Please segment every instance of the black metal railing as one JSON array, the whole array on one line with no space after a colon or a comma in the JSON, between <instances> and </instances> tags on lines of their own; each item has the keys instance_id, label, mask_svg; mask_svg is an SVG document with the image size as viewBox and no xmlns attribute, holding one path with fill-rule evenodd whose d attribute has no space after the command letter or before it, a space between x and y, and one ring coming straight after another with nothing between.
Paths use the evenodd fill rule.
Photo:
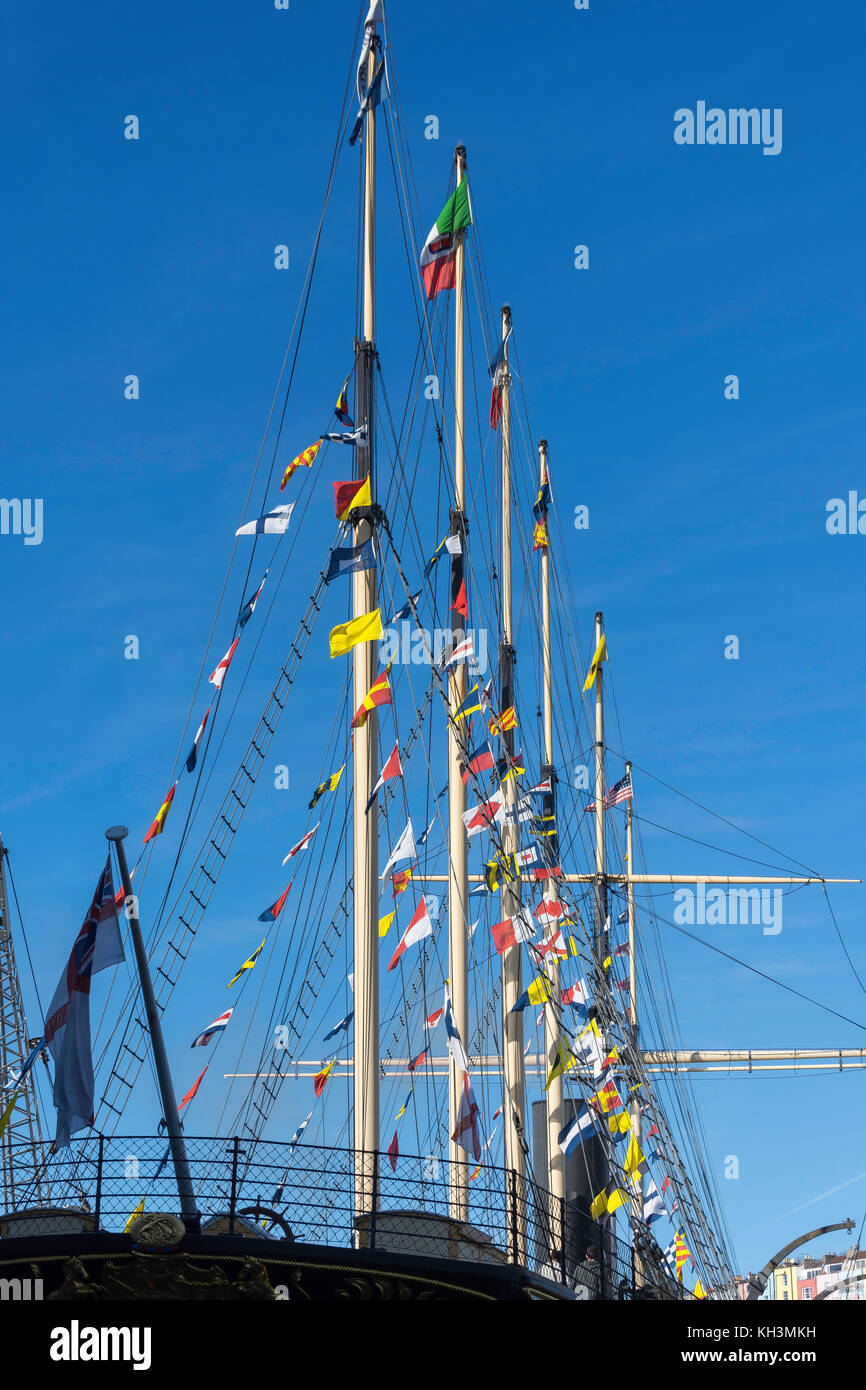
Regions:
<instances>
[{"instance_id":1,"label":"black metal railing","mask_svg":"<svg viewBox=\"0 0 866 1390\"><path fill-rule=\"evenodd\" d=\"M469 1197L462 1220L452 1220L452 1164L434 1155L358 1155L351 1150L270 1141L186 1136L186 1146L203 1234L249 1236L307 1244L385 1251L405 1255L519 1266L572 1289L581 1299L678 1298L683 1296L648 1232L636 1252L609 1227L598 1225L527 1178L502 1168L461 1166ZM149 1136L107 1138L95 1135L77 1139L55 1155L22 1145L14 1155L18 1179L16 1211L0 1214L0 1240L40 1234L122 1232L143 1201L143 1212L177 1212L179 1202L167 1139Z\"/></svg>"}]
</instances>

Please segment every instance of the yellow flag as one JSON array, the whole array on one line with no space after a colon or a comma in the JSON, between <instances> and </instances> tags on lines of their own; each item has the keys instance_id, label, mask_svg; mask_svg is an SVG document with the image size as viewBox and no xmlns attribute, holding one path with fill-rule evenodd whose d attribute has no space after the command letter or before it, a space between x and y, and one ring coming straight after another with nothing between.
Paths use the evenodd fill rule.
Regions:
<instances>
[{"instance_id":1,"label":"yellow flag","mask_svg":"<svg viewBox=\"0 0 866 1390\"><path fill-rule=\"evenodd\" d=\"M631 1200L630 1194L618 1187L614 1179L605 1189L594 1198L591 1208L591 1216L595 1220L606 1213L612 1213Z\"/></svg>"},{"instance_id":2,"label":"yellow flag","mask_svg":"<svg viewBox=\"0 0 866 1390\"><path fill-rule=\"evenodd\" d=\"M569 935L568 939L571 956L576 958L578 955L578 950L575 939L573 935Z\"/></svg>"},{"instance_id":3,"label":"yellow flag","mask_svg":"<svg viewBox=\"0 0 866 1390\"><path fill-rule=\"evenodd\" d=\"M359 644L377 640L381 637L383 632L381 612L378 608L372 612L338 625L331 630L329 639L331 658L346 654Z\"/></svg>"},{"instance_id":4,"label":"yellow flag","mask_svg":"<svg viewBox=\"0 0 866 1390\"><path fill-rule=\"evenodd\" d=\"M546 979L540 976L531 982L526 992L530 1004L535 1005L546 1003L550 1001L550 995Z\"/></svg>"},{"instance_id":5,"label":"yellow flag","mask_svg":"<svg viewBox=\"0 0 866 1390\"><path fill-rule=\"evenodd\" d=\"M0 1136L1 1138L9 1122L18 1097L17 1092L12 1098L6 1109L0 1117Z\"/></svg>"},{"instance_id":6,"label":"yellow flag","mask_svg":"<svg viewBox=\"0 0 866 1390\"><path fill-rule=\"evenodd\" d=\"M641 1164L645 1163L645 1157L640 1148L636 1136L632 1133L629 1143L624 1165L625 1174L632 1176L637 1174Z\"/></svg>"},{"instance_id":7,"label":"yellow flag","mask_svg":"<svg viewBox=\"0 0 866 1390\"><path fill-rule=\"evenodd\" d=\"M694 1297L697 1299L702 1299L706 1297L706 1295L702 1287L699 1277L696 1281L694 1292Z\"/></svg>"},{"instance_id":8,"label":"yellow flag","mask_svg":"<svg viewBox=\"0 0 866 1390\"><path fill-rule=\"evenodd\" d=\"M378 926L378 933L380 938L386 937L397 911L392 911L379 919Z\"/></svg>"},{"instance_id":9,"label":"yellow flag","mask_svg":"<svg viewBox=\"0 0 866 1390\"><path fill-rule=\"evenodd\" d=\"M132 1212L125 1226L124 1231L127 1232L136 1219L144 1213L145 1199L143 1196L140 1202Z\"/></svg>"},{"instance_id":10,"label":"yellow flag","mask_svg":"<svg viewBox=\"0 0 866 1390\"><path fill-rule=\"evenodd\" d=\"M583 686L584 693L594 685L599 664L603 661L608 661L608 655L606 645L606 638L603 634L592 659L590 668Z\"/></svg>"},{"instance_id":11,"label":"yellow flag","mask_svg":"<svg viewBox=\"0 0 866 1390\"><path fill-rule=\"evenodd\" d=\"M612 962L612 956L607 956L603 963L603 970L607 971L609 969Z\"/></svg>"},{"instance_id":12,"label":"yellow flag","mask_svg":"<svg viewBox=\"0 0 866 1390\"><path fill-rule=\"evenodd\" d=\"M630 1117L626 1111L607 1115L608 1127L611 1135L615 1137L619 1134L626 1134L632 1127Z\"/></svg>"},{"instance_id":13,"label":"yellow flag","mask_svg":"<svg viewBox=\"0 0 866 1390\"><path fill-rule=\"evenodd\" d=\"M553 1079L576 1065L576 1058L567 1047L565 1043L561 1042L558 1049L556 1060L553 1065L550 1072L545 1085L545 1091L548 1089Z\"/></svg>"},{"instance_id":14,"label":"yellow flag","mask_svg":"<svg viewBox=\"0 0 866 1390\"><path fill-rule=\"evenodd\" d=\"M631 1199L631 1194L624 1190L615 1186L612 1190L608 1192L607 1201L607 1209L608 1213L612 1213L620 1207L626 1205Z\"/></svg>"}]
</instances>

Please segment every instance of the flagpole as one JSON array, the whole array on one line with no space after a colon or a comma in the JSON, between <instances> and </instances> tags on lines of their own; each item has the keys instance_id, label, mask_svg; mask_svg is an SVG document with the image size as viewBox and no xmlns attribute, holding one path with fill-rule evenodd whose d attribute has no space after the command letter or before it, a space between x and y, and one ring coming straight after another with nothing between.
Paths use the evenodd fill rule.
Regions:
<instances>
[{"instance_id":1,"label":"flagpole","mask_svg":"<svg viewBox=\"0 0 866 1390\"><path fill-rule=\"evenodd\" d=\"M378 806L365 810L378 772L378 713L373 708L362 726L354 729L353 770L354 999L355 1019L354 1135L356 1215L374 1210L379 1141L379 1039L378 996L379 974L377 915L378 885ZM356 446L356 480L371 479L371 498L374 494L374 374L375 370L376 110L371 106L365 113L364 157L365 161L363 231L363 338L356 341L356 425L367 423L367 444ZM353 703L358 710L376 677L377 647L370 641L353 648ZM352 575L352 617L356 618L374 611L377 605L376 570L368 570ZM360 510L353 518L355 546L364 544L372 534L370 514ZM368 57L367 91L375 74L378 43L374 26Z\"/></svg>"},{"instance_id":2,"label":"flagpole","mask_svg":"<svg viewBox=\"0 0 866 1390\"><path fill-rule=\"evenodd\" d=\"M463 813L466 809L466 791L461 772L461 747L458 727L450 724L448 742L449 844L448 914L449 920L449 982L454 1020L466 1048L468 1041L467 901L468 895L468 848ZM458 232L455 253L455 506L451 516L451 534L459 537L465 550L465 231ZM464 1150L449 1137L450 1179L449 1183L450 1211L453 1220L468 1220L468 1167ZM463 1075L453 1057L449 1057L449 1136L455 1134L462 1094ZM467 664L461 663L452 670L450 684L451 710L456 710L465 698L467 687ZM457 187L466 173L466 149L460 144L455 151ZM465 623L462 614L451 612L455 646L464 639ZM465 580L465 556L451 555L452 582L456 570L461 569Z\"/></svg>"},{"instance_id":3,"label":"flagpole","mask_svg":"<svg viewBox=\"0 0 866 1390\"><path fill-rule=\"evenodd\" d=\"M627 800L626 825L627 883L628 915L629 979L631 1042L636 1055L639 1045L636 991L635 918L633 868L633 803L631 797ZM641 1119L640 1094L636 1091L631 1107L632 1130L639 1149L641 1144ZM637 1180L632 1205L633 1214L639 1221L643 1217L643 1175L639 1172L636 1176ZM642 1260L633 1241L634 1281L635 1287L641 1287L644 1283ZM631 761L626 761L626 774L631 780L632 768Z\"/></svg>"},{"instance_id":4,"label":"flagpole","mask_svg":"<svg viewBox=\"0 0 866 1390\"><path fill-rule=\"evenodd\" d=\"M134 893L122 841L129 833L127 827L118 824L105 831L106 839L114 844L120 869L125 901L125 911L129 922L156 1069L159 1090L177 1184L182 1218L189 1234L200 1234L200 1218L189 1168L188 1158L157 1005L138 915L138 901Z\"/></svg>"},{"instance_id":5,"label":"flagpole","mask_svg":"<svg viewBox=\"0 0 866 1390\"><path fill-rule=\"evenodd\" d=\"M595 682L595 895L594 950L598 983L604 979L603 963L609 952L609 936L604 930L607 917L607 885L605 873L604 810L604 742L603 661L598 661ZM610 1177L610 1166L604 1146L596 1140L593 1146L595 1164L590 1164L590 1171L597 1173L594 1196L605 1189ZM602 612L595 612L595 652L604 634ZM608 1243L604 1242L605 1257L611 1252ZM606 1018L599 1020L603 1032L606 1025ZM595 988L594 996L597 1001L601 991Z\"/></svg>"},{"instance_id":6,"label":"flagpole","mask_svg":"<svg viewBox=\"0 0 866 1390\"><path fill-rule=\"evenodd\" d=\"M541 571L543 682L544 758L541 769L541 780L550 779L551 792L543 797L544 826L556 825L555 777L553 751L553 720L550 603L549 542L541 550ZM546 1094L548 1185L554 1201L551 1216L553 1244L564 1250L565 1159L557 1141L564 1124L563 1103L564 1096L563 1075L560 1071L549 1084ZM551 1001L544 1009L546 1054L549 1074L558 1056L562 1037L559 1022L561 1004L560 989L560 963L555 951L545 956L545 970L550 983ZM540 486L544 484L547 474L548 445L546 440L540 440L539 447ZM560 897L556 879L552 877L545 883L552 901L559 903ZM543 843L552 845L558 842L555 835Z\"/></svg>"},{"instance_id":7,"label":"flagpole","mask_svg":"<svg viewBox=\"0 0 866 1390\"><path fill-rule=\"evenodd\" d=\"M520 947L516 945L505 951L502 962L504 1083L505 1087L505 1167L514 1177L509 1199L518 1209L509 1213L509 1227L516 1232L516 1261L522 1264L526 1261L526 1226L519 1214L523 1205L525 1177L525 1084L522 1011L512 1012L522 990L522 967ZM500 644L500 710L514 706L514 665L512 589L511 494L511 445L509 343L511 312L507 304L501 310L503 355L501 432L502 440L502 640ZM501 897L503 919L517 915L522 907L519 879L504 872ZM517 854L519 846L519 828L515 818L503 826L503 848L505 856ZM503 784L505 810L513 808L516 798L515 778L512 774ZM514 757L514 732L512 728L501 735L508 759Z\"/></svg>"}]
</instances>

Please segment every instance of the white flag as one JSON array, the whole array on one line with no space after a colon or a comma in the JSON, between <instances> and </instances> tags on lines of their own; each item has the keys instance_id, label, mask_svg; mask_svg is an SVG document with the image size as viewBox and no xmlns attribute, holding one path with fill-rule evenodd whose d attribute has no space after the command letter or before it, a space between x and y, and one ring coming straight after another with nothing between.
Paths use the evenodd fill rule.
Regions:
<instances>
[{"instance_id":1,"label":"white flag","mask_svg":"<svg viewBox=\"0 0 866 1390\"><path fill-rule=\"evenodd\" d=\"M417 849L411 819L410 818L396 845L392 851L379 879L384 880L393 866L402 859L412 859L417 855Z\"/></svg>"}]
</instances>

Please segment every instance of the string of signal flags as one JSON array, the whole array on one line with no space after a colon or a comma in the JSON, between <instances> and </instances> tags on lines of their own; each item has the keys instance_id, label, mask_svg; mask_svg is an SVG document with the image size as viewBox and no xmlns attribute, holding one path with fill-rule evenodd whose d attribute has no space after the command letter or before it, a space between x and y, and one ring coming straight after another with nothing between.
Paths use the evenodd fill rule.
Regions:
<instances>
[{"instance_id":1,"label":"string of signal flags","mask_svg":"<svg viewBox=\"0 0 866 1390\"><path fill-rule=\"evenodd\" d=\"M356 447L368 446L368 422L356 427L347 405L351 371L340 388L333 412L343 429L326 433L290 460L279 485L282 492L300 467L311 469L325 441ZM530 867L539 879L559 872L557 865L545 866L536 846L511 856L499 855L486 865L483 892L494 892ZM335 626L328 635L331 658L349 654L358 644L379 640L384 632L380 608ZM490 740L518 726L514 707L493 714L490 707L491 683L481 692L477 683L452 717L456 724L480 711L487 715ZM443 551L454 558L450 609L468 619L468 598L462 562L463 544L460 535L446 535L425 566L425 578L431 575ZM341 576L376 569L376 557L372 538L357 546L337 546L331 551L324 579L327 585ZM270 572L267 568L259 585L242 605L237 617L237 634L207 680L220 696L246 626L253 614ZM512 761L496 756L489 740L487 746L471 752L463 768L464 784L471 775L491 770L503 781L523 773L522 754ZM333 482L336 518L345 526L354 510L372 505L370 478ZM499 794L466 815L467 835L503 822L508 815L531 820L524 801L506 812ZM421 898L387 969L392 970L406 949L431 934L435 899ZM295 502L277 506L240 526L235 536L284 535L288 529ZM371 710L393 703L390 663L374 682L352 719L350 731L363 727ZM548 548L549 480L546 471L533 506L534 550ZM397 742L380 773L364 812L368 814L388 780L404 776ZM144 838L144 847L162 834L180 782L178 777L168 790ZM444 671L465 663L478 674L472 634L443 658ZM190 776L196 771L212 705L207 705L184 762ZM521 941L520 926L508 919L494 928L494 940L500 952ZM308 807L312 810L323 796L338 789L345 763L316 787ZM291 881L274 903L260 915L259 921L276 923L289 895ZM231 1009L196 1039L193 1046L204 1045L226 1028ZM392 887L395 899L409 887L415 865L392 875ZM254 966L266 943L266 938L230 979L229 988ZM289 851L282 864L308 848L319 826L318 822ZM583 689L591 687L599 661L608 659L603 637ZM409 616L421 595L420 589L394 617ZM456 193L438 221L452 217L461 202ZM473 1101L466 1100L467 1129L475 1135ZM380 919L380 935L386 935L396 912ZM492 363L494 397L501 387L501 373ZM398 846L387 866L410 857ZM316 1078L318 1096L330 1072L330 1066ZM491 427L498 428L499 418L491 400ZM433 823L416 844L412 841L412 853L426 840ZM432 293L450 287L445 276ZM530 789L534 793L549 790L549 782ZM181 1104L191 1100L205 1073Z\"/></svg>"}]
</instances>

